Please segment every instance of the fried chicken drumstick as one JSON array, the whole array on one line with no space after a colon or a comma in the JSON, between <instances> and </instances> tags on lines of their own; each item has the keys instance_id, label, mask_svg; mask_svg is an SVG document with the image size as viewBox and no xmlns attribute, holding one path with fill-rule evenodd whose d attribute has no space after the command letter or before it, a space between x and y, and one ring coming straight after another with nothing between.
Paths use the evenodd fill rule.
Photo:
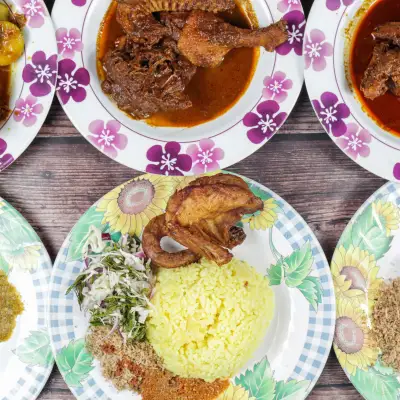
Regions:
<instances>
[{"instance_id":1,"label":"fried chicken drumstick","mask_svg":"<svg viewBox=\"0 0 400 400\"><path fill-rule=\"evenodd\" d=\"M233 257L229 250L244 242L246 236L244 231L236 225L245 214L250 214L263 210L263 202L251 192L246 183L241 178L231 175L219 174L214 176L199 178L183 189L177 192L170 198L165 215L154 218L145 229L143 235L143 248L147 257L151 258L154 265L166 268L175 268L192 263L203 257L222 265L228 263ZM174 253L168 253L161 248L160 241L163 236L169 236L188 249L182 252Z\"/></svg>"}]
</instances>

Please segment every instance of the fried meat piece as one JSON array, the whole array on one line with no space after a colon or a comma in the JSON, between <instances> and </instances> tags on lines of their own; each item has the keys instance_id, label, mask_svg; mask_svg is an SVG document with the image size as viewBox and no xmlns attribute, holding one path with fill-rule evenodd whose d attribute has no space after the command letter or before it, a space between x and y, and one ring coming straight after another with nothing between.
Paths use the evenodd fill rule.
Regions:
<instances>
[{"instance_id":1,"label":"fried meat piece","mask_svg":"<svg viewBox=\"0 0 400 400\"><path fill-rule=\"evenodd\" d=\"M288 37L287 28L287 22L282 20L265 28L257 29L244 29L236 27L226 22L212 13L201 11L193 11L188 18L180 36L178 47L181 53L195 65L202 67L216 67L222 63L226 54L233 48L246 47L255 47L262 46L268 51L272 52L277 47L287 41Z\"/></svg>"},{"instance_id":2,"label":"fried meat piece","mask_svg":"<svg viewBox=\"0 0 400 400\"><path fill-rule=\"evenodd\" d=\"M170 29L166 26L159 23L151 13L165 11L171 11L182 12L180 11L202 10L214 12L227 11L233 9L235 6L234 0L187 0L183 1L175 0L119 0L117 8L117 20L123 28L126 34L132 35L136 39L138 43L147 44L150 46L158 42L164 37L169 35Z\"/></svg>"},{"instance_id":3,"label":"fried meat piece","mask_svg":"<svg viewBox=\"0 0 400 400\"><path fill-rule=\"evenodd\" d=\"M364 74L361 84L361 90L364 94L366 98L373 100L378 97L386 93L389 89L389 83L392 76L400 75L400 49L391 49L387 43L380 43L375 46L372 58L370 63Z\"/></svg>"},{"instance_id":4,"label":"fried meat piece","mask_svg":"<svg viewBox=\"0 0 400 400\"><path fill-rule=\"evenodd\" d=\"M154 265L169 268L174 268L189 264L203 257L222 265L228 263L233 257L229 250L241 244L245 240L246 236L243 230L235 225L240 221L244 214L250 214L263 209L263 202L251 192L248 186L240 177L224 174L219 174L212 176L199 178L183 189L177 192L170 198L165 215L154 218L146 227L143 234L143 248L147 256L152 259ZM160 247L160 239L164 236L169 236L188 249L178 253L167 253Z\"/></svg>"},{"instance_id":5,"label":"fried meat piece","mask_svg":"<svg viewBox=\"0 0 400 400\"><path fill-rule=\"evenodd\" d=\"M152 219L147 225L144 230L142 243L143 249L147 257L151 259L153 264L158 267L169 268L174 268L191 264L199 260L200 256L194 253L189 250L185 250L174 253L166 252L161 246L160 242L162 238L169 235L165 221L165 213Z\"/></svg>"},{"instance_id":6,"label":"fried meat piece","mask_svg":"<svg viewBox=\"0 0 400 400\"><path fill-rule=\"evenodd\" d=\"M380 25L374 29L372 35L375 40L386 41L391 43L394 45L400 46L400 22L390 22Z\"/></svg>"}]
</instances>

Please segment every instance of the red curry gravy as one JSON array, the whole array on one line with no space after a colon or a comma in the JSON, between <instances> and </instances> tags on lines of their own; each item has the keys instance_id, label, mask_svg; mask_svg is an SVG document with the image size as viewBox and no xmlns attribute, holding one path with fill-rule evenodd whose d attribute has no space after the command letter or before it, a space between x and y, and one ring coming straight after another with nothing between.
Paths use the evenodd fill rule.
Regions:
<instances>
[{"instance_id":1,"label":"red curry gravy","mask_svg":"<svg viewBox=\"0 0 400 400\"><path fill-rule=\"evenodd\" d=\"M241 48L230 51L225 58L224 62L217 68L199 68L189 84L185 91L189 96L193 104L190 109L167 112L160 112L147 119L147 123L154 126L171 127L192 127L212 120L222 115L235 105L246 91L254 75L259 57L260 52L259 48ZM108 10L99 33L97 48L98 72L101 81L105 78L101 61L108 50L114 47L115 40L123 34L123 30L116 20L116 2L113 2ZM238 7L231 13L221 13L221 17L226 21L241 28L248 28L255 27L253 20L248 17L244 11Z\"/></svg>"},{"instance_id":2,"label":"red curry gravy","mask_svg":"<svg viewBox=\"0 0 400 400\"><path fill-rule=\"evenodd\" d=\"M350 56L350 63L349 67L352 82L358 97L368 113L372 117L384 128L394 134L395 136L400 137L400 99L389 92L384 95L372 100L365 98L359 88L364 73L367 68L372 56L373 49L376 43L373 39L372 32L378 25L392 21L400 21L400 0L379 0L371 6L357 28L353 41Z\"/></svg>"}]
</instances>

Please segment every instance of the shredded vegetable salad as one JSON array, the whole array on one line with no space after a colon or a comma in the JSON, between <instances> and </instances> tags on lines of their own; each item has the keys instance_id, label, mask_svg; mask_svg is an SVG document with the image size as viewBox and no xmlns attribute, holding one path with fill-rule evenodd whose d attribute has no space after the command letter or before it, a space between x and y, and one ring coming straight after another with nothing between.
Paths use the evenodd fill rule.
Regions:
<instances>
[{"instance_id":1,"label":"shredded vegetable salad","mask_svg":"<svg viewBox=\"0 0 400 400\"><path fill-rule=\"evenodd\" d=\"M151 307L150 298L153 289L154 279L150 265L150 260L146 260L145 255L142 250L140 241L134 237L126 235L122 236L118 242L113 242L108 234L103 234L95 227L90 228L84 248L84 259L87 266L67 291L67 294L74 289L82 310L91 314L90 326L110 326L111 332L117 331L122 335L125 341L132 340L141 341L145 340L146 334L145 323Z\"/></svg>"}]
</instances>

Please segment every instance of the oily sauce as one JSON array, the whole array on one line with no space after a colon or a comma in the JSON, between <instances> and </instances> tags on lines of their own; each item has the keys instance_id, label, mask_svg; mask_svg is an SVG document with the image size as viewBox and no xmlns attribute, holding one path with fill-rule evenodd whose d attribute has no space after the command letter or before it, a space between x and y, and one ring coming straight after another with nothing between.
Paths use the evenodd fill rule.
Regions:
<instances>
[{"instance_id":1,"label":"oily sauce","mask_svg":"<svg viewBox=\"0 0 400 400\"><path fill-rule=\"evenodd\" d=\"M384 95L372 100L366 99L360 90L360 86L363 75L368 66L372 56L373 49L376 43L373 39L372 32L378 25L392 21L400 21L400 0L379 0L370 7L360 23L355 33L350 54L350 74L354 88L358 96L369 115L375 119L384 129L388 130L396 136L400 138L400 98L388 92Z\"/></svg>"},{"instance_id":2,"label":"oily sauce","mask_svg":"<svg viewBox=\"0 0 400 400\"><path fill-rule=\"evenodd\" d=\"M241 48L231 50L226 56L224 61L218 68L198 68L196 73L185 90L193 104L190 109L157 113L145 121L150 125L164 127L192 127L215 119L233 107L246 91L253 77L260 54L259 48ZM115 40L123 34L123 30L116 20L116 2L113 2L108 10L99 33L97 48L97 68L100 79L104 81L105 77L101 61L108 50L114 47ZM253 16L247 14L238 7L231 13L221 13L220 15L225 21L242 28L252 28L256 27Z\"/></svg>"},{"instance_id":3,"label":"oily sauce","mask_svg":"<svg viewBox=\"0 0 400 400\"><path fill-rule=\"evenodd\" d=\"M0 106L7 106L9 105L10 95L10 88L11 72L11 68L8 66L0 66ZM2 116L0 111L0 124L2 121Z\"/></svg>"}]
</instances>

